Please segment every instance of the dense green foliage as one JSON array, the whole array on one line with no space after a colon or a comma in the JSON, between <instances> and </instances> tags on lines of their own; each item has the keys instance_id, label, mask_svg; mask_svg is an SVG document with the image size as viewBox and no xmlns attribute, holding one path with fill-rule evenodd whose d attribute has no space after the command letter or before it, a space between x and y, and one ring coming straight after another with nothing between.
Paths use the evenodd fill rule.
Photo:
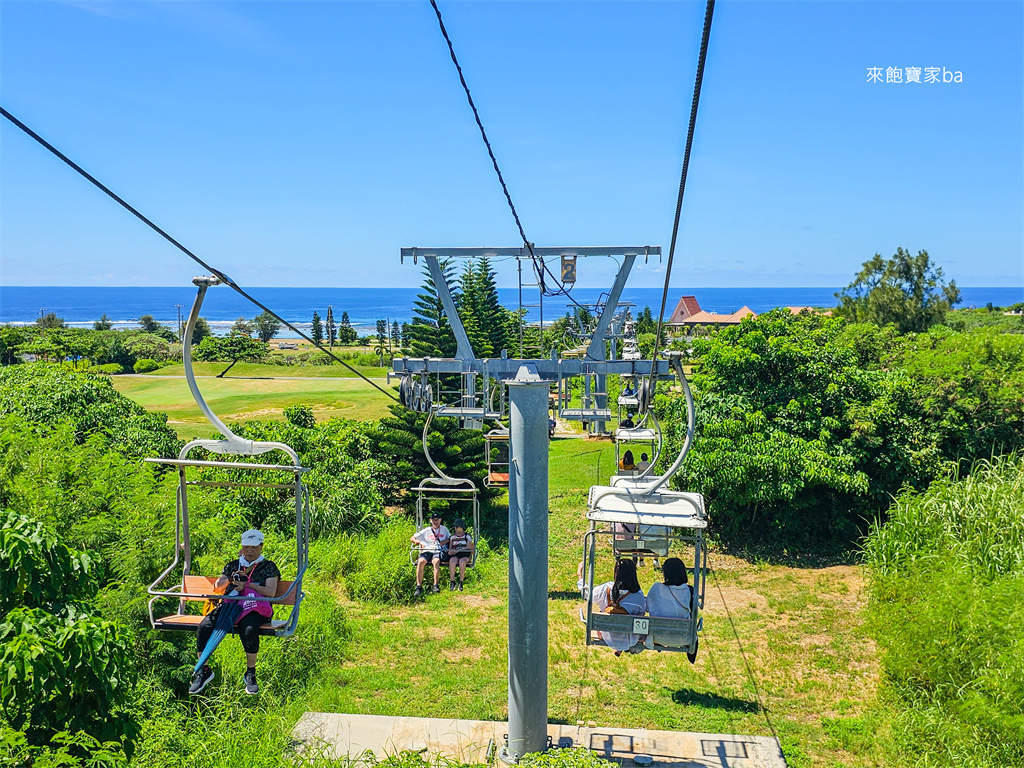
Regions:
<instances>
[{"instance_id":1,"label":"dense green foliage","mask_svg":"<svg viewBox=\"0 0 1024 768\"><path fill-rule=\"evenodd\" d=\"M123 708L128 688L128 641L125 632L116 623L102 618L89 604L99 588L90 557L63 544L39 522L8 510L0 514L0 562L5 563L0 575L0 699L8 725L25 735L26 744L45 745L61 732L84 732L101 741L121 743L129 754L138 726Z\"/></svg>"},{"instance_id":2,"label":"dense green foliage","mask_svg":"<svg viewBox=\"0 0 1024 768\"><path fill-rule=\"evenodd\" d=\"M943 270L933 264L927 252L921 249L915 257L900 246L892 258L884 259L879 253L865 263L853 282L835 296L841 300L837 312L854 322L869 322L879 325L894 324L900 332L919 332L943 321L946 314L961 298L954 281L947 283L943 280Z\"/></svg>"},{"instance_id":3,"label":"dense green foliage","mask_svg":"<svg viewBox=\"0 0 1024 768\"><path fill-rule=\"evenodd\" d=\"M1024 460L1014 456L978 466L967 478L936 480L925 493L903 493L890 510L887 524L875 526L864 544L864 556L871 575L872 631L884 652L882 659L886 691L894 702L896 750L907 764L926 766L949 765L987 767L1024 765L1024 562Z\"/></svg>"},{"instance_id":4,"label":"dense green foliage","mask_svg":"<svg viewBox=\"0 0 1024 768\"><path fill-rule=\"evenodd\" d=\"M0 369L0 416L13 414L42 428L63 421L72 423L77 441L85 441L90 435L99 433L108 435L115 449L129 456L174 456L180 444L173 430L166 426L166 417L148 413L140 406L117 393L108 379L52 365L35 364L19 366L7 366Z\"/></svg>"},{"instance_id":5,"label":"dense green foliage","mask_svg":"<svg viewBox=\"0 0 1024 768\"><path fill-rule=\"evenodd\" d=\"M265 358L269 352L268 345L263 341L239 334L222 337L209 336L203 339L193 351L193 359L198 362L211 361L237 362L242 361L257 362Z\"/></svg>"},{"instance_id":6,"label":"dense green foliage","mask_svg":"<svg viewBox=\"0 0 1024 768\"><path fill-rule=\"evenodd\" d=\"M702 491L712 504L718 533L728 540L801 547L850 543L870 518L885 511L893 495L906 485L921 489L956 463L965 467L975 460L1024 446L1024 337L985 330L962 334L940 326L924 334L898 335L891 326L855 325L819 314L774 311L693 341L693 352L698 364L693 381L699 416L698 433L688 462L678 477L679 486ZM683 399L660 400L672 445L678 446L686 420Z\"/></svg>"}]
</instances>

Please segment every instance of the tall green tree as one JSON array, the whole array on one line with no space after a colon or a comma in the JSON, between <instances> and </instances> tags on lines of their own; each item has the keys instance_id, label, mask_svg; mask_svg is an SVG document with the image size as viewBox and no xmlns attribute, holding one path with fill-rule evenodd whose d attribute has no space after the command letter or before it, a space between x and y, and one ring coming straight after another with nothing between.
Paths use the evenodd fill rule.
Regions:
<instances>
[{"instance_id":1,"label":"tall green tree","mask_svg":"<svg viewBox=\"0 0 1024 768\"><path fill-rule=\"evenodd\" d=\"M899 246L892 258L886 260L879 254L865 262L853 282L835 296L841 301L836 313L855 322L868 322L880 325L894 324L899 332L920 332L943 322L947 311L960 300L960 293L954 281L945 282L942 268L934 265L925 249L914 256Z\"/></svg>"},{"instance_id":2,"label":"tall green tree","mask_svg":"<svg viewBox=\"0 0 1024 768\"><path fill-rule=\"evenodd\" d=\"M42 316L36 320L36 325L42 328L62 328L65 326L65 322L63 318L59 317L53 312L49 312Z\"/></svg>"},{"instance_id":3,"label":"tall green tree","mask_svg":"<svg viewBox=\"0 0 1024 768\"><path fill-rule=\"evenodd\" d=\"M253 323L257 336L261 342L268 343L278 334L282 326L280 322L268 311L265 311L254 318Z\"/></svg>"},{"instance_id":4,"label":"tall green tree","mask_svg":"<svg viewBox=\"0 0 1024 768\"><path fill-rule=\"evenodd\" d=\"M335 323L333 313L333 309L331 305L328 306L326 321L326 334L330 348L333 348L337 333L337 329Z\"/></svg>"},{"instance_id":5,"label":"tall green tree","mask_svg":"<svg viewBox=\"0 0 1024 768\"><path fill-rule=\"evenodd\" d=\"M324 337L323 323L318 312L314 311L312 321L311 335L314 342L318 346L322 344Z\"/></svg>"},{"instance_id":6,"label":"tall green tree","mask_svg":"<svg viewBox=\"0 0 1024 768\"><path fill-rule=\"evenodd\" d=\"M348 345L354 344L357 340L358 336L355 330L352 326L347 311L343 311L340 324L337 331L339 344Z\"/></svg>"},{"instance_id":7,"label":"tall green tree","mask_svg":"<svg viewBox=\"0 0 1024 768\"><path fill-rule=\"evenodd\" d=\"M648 333L652 334L656 332L656 327L657 323L649 306L646 306L638 315L636 323L636 331L637 335Z\"/></svg>"},{"instance_id":8,"label":"tall green tree","mask_svg":"<svg viewBox=\"0 0 1024 768\"><path fill-rule=\"evenodd\" d=\"M93 325L94 330L101 331L108 331L112 329L113 324L105 312L99 320L95 321Z\"/></svg>"},{"instance_id":9,"label":"tall green tree","mask_svg":"<svg viewBox=\"0 0 1024 768\"><path fill-rule=\"evenodd\" d=\"M401 348L401 332L399 324L397 320L392 322L391 331L391 342L393 347L397 348Z\"/></svg>"},{"instance_id":10,"label":"tall green tree","mask_svg":"<svg viewBox=\"0 0 1024 768\"><path fill-rule=\"evenodd\" d=\"M418 357L432 356L443 357L453 357L457 349L456 341L435 285L428 268L424 265L424 281L422 291L414 302L412 322L410 328L410 347L412 355ZM454 266L450 259L441 262L442 271L449 286L453 284ZM453 291L454 297L458 296L457 291Z\"/></svg>"},{"instance_id":11,"label":"tall green tree","mask_svg":"<svg viewBox=\"0 0 1024 768\"><path fill-rule=\"evenodd\" d=\"M202 317L198 317L194 326L191 339L192 345L197 345L205 338L212 335L212 332L206 319Z\"/></svg>"},{"instance_id":12,"label":"tall green tree","mask_svg":"<svg viewBox=\"0 0 1024 768\"><path fill-rule=\"evenodd\" d=\"M460 298L458 304L461 318L476 354L485 357L498 356L503 349L509 349L518 335L515 325L515 316L501 304L498 294L494 271L487 258L468 262L460 278Z\"/></svg>"}]
</instances>

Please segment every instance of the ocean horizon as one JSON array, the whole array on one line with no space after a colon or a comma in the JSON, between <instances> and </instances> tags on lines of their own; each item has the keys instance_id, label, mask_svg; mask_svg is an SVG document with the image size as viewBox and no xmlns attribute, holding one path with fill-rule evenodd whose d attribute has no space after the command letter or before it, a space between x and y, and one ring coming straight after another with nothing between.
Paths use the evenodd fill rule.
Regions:
<instances>
[{"instance_id":1,"label":"ocean horizon","mask_svg":"<svg viewBox=\"0 0 1024 768\"><path fill-rule=\"evenodd\" d=\"M140 316L151 315L159 322L176 329L180 304L182 320L188 316L196 293L192 286L160 287L74 287L0 286L0 323L31 324L43 314L53 312L72 327L89 327L104 314L119 328L137 327ZM372 332L378 319L402 323L411 321L414 300L422 288L263 288L246 288L249 293L290 322L304 329L308 328L315 310L324 318L330 305L337 323L343 312L347 311L353 326L362 334ZM729 314L745 306L759 314L780 306L834 307L837 303L834 295L841 287L811 287L695 288L671 287L665 315L669 315L682 295L695 295L702 309ZM208 292L202 312L216 334L225 332L238 317L252 318L262 311L228 287L218 287ZM1024 287L961 287L961 308L986 305L1007 306L1024 301ZM657 316L661 300L662 288L625 288L620 302L634 306L634 315L648 305ZM562 317L572 304L563 297L544 297L544 322ZM576 288L571 294L579 304L596 303L604 292L600 289ZM518 289L499 289L499 299L509 309L518 309ZM537 307L529 307L527 319L534 323L541 319ZM536 293L524 296L524 304L537 304ZM278 336L286 339L295 335L286 329Z\"/></svg>"}]
</instances>

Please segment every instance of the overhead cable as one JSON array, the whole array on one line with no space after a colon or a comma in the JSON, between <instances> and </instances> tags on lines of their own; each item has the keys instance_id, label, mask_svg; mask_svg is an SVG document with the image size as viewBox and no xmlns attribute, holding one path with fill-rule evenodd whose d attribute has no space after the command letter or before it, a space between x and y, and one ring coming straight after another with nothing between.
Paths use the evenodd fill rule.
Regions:
<instances>
[{"instance_id":1,"label":"overhead cable","mask_svg":"<svg viewBox=\"0 0 1024 768\"><path fill-rule=\"evenodd\" d=\"M300 337L309 342L364 380L380 392L393 400L398 401L394 394L382 387L332 352L317 342L248 293L232 279L203 260L73 161L4 108L0 106L0 114L74 170L183 253L256 306L269 314Z\"/></svg>"},{"instance_id":2,"label":"overhead cable","mask_svg":"<svg viewBox=\"0 0 1024 768\"><path fill-rule=\"evenodd\" d=\"M691 106L682 167L670 245L666 266L666 272L652 360L651 374L653 378L660 344L669 289L682 206L701 91L714 8L716 0L707 0L703 29Z\"/></svg>"},{"instance_id":3,"label":"overhead cable","mask_svg":"<svg viewBox=\"0 0 1024 768\"><path fill-rule=\"evenodd\" d=\"M505 197L523 242L533 262L541 294L548 296L564 296L577 307L586 308L571 295L570 291L560 282L542 257L536 255L531 242L527 237L494 153L456 54L451 39L445 26L436 0L429 0L436 15L441 32L447 44L451 59L456 69L463 89ZM549 289L544 276L546 272L551 281L557 286L557 290Z\"/></svg>"}]
</instances>

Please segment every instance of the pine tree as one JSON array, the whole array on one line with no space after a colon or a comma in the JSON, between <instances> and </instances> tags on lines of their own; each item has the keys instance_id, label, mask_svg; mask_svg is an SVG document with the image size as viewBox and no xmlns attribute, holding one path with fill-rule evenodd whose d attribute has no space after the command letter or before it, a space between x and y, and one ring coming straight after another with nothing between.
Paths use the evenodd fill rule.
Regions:
<instances>
[{"instance_id":1,"label":"pine tree","mask_svg":"<svg viewBox=\"0 0 1024 768\"><path fill-rule=\"evenodd\" d=\"M392 322L391 333L391 341L393 346L399 348L402 346L401 341L401 332L397 320Z\"/></svg>"},{"instance_id":2,"label":"pine tree","mask_svg":"<svg viewBox=\"0 0 1024 768\"><path fill-rule=\"evenodd\" d=\"M416 485L424 478L435 475L424 455L421 437L426 416L393 404L389 409L392 415L381 418L377 426L376 442L377 451L394 463L395 472L400 484L406 487ZM476 430L462 430L457 418L442 418L433 419L428 436L431 458L450 476L470 479L480 487L486 467L483 432ZM388 503L408 503L414 498L400 491ZM482 489L482 498L487 498L494 493Z\"/></svg>"},{"instance_id":3,"label":"pine tree","mask_svg":"<svg viewBox=\"0 0 1024 768\"><path fill-rule=\"evenodd\" d=\"M410 326L409 346L414 357L453 357L457 350L456 341L435 285L428 268L424 265L424 282L422 290L414 303L413 320ZM453 263L449 260L441 261L441 268L449 287L453 282ZM458 293L453 296L458 302Z\"/></svg>"},{"instance_id":4,"label":"pine tree","mask_svg":"<svg viewBox=\"0 0 1024 768\"><path fill-rule=\"evenodd\" d=\"M636 334L656 333L656 322L649 306L645 306L644 310L640 313L636 322Z\"/></svg>"},{"instance_id":5,"label":"pine tree","mask_svg":"<svg viewBox=\"0 0 1024 768\"><path fill-rule=\"evenodd\" d=\"M314 343L318 346L322 344L324 338L323 325L318 312L314 311L312 321L312 326L311 333Z\"/></svg>"},{"instance_id":6,"label":"pine tree","mask_svg":"<svg viewBox=\"0 0 1024 768\"><path fill-rule=\"evenodd\" d=\"M470 261L465 264L462 274L459 279L460 289L459 301L457 305L461 320L475 355L484 358L493 356L493 351L486 327L485 311L482 302L482 287L480 281L480 275L476 267L476 261Z\"/></svg>"},{"instance_id":7,"label":"pine tree","mask_svg":"<svg viewBox=\"0 0 1024 768\"><path fill-rule=\"evenodd\" d=\"M326 326L327 338L329 342L329 346L333 348L336 335L336 328L334 320L332 307L330 304L327 311Z\"/></svg>"},{"instance_id":8,"label":"pine tree","mask_svg":"<svg viewBox=\"0 0 1024 768\"><path fill-rule=\"evenodd\" d=\"M498 356L503 349L508 350L512 345L512 331L515 327L515 316L501 304L497 288L494 271L488 259L481 258L477 267L477 289L479 293L479 311L481 315L481 323L490 343L493 355Z\"/></svg>"},{"instance_id":9,"label":"pine tree","mask_svg":"<svg viewBox=\"0 0 1024 768\"><path fill-rule=\"evenodd\" d=\"M338 343L347 345L354 344L357 340L357 333L351 325L347 311L342 311L341 322L337 329Z\"/></svg>"}]
</instances>

